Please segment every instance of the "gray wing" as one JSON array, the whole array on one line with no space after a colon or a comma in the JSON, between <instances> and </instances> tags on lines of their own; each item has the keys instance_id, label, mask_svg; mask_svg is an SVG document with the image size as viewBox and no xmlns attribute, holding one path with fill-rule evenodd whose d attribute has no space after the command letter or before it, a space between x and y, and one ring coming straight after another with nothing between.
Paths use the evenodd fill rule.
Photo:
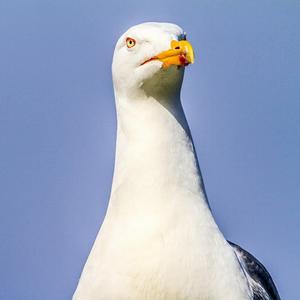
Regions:
<instances>
[{"instance_id":1,"label":"gray wing","mask_svg":"<svg viewBox=\"0 0 300 300\"><path fill-rule=\"evenodd\" d=\"M275 285L270 275L266 269L255 257L239 246L229 241L228 242L232 247L240 263L240 264L244 271L249 283L249 285L253 292L253 300L281 300Z\"/></svg>"}]
</instances>

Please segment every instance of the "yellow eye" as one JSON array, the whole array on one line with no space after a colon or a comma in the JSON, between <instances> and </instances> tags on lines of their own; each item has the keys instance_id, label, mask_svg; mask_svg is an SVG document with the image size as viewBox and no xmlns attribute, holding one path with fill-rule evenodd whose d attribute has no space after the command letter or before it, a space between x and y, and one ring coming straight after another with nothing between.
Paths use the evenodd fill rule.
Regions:
<instances>
[{"instance_id":1,"label":"yellow eye","mask_svg":"<svg viewBox=\"0 0 300 300\"><path fill-rule=\"evenodd\" d=\"M126 44L128 48L131 48L135 46L136 42L133 38L128 38L130 37L126 38Z\"/></svg>"}]
</instances>

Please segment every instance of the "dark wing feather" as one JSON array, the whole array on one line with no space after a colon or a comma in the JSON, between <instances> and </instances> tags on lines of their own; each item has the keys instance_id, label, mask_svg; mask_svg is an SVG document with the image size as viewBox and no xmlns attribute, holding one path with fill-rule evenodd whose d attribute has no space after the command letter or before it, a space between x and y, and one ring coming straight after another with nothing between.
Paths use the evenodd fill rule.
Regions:
<instances>
[{"instance_id":1,"label":"dark wing feather","mask_svg":"<svg viewBox=\"0 0 300 300\"><path fill-rule=\"evenodd\" d=\"M275 285L270 275L266 269L255 257L239 246L229 241L228 242L232 247L249 281L249 284L252 289L253 293L253 300L281 300L277 290Z\"/></svg>"}]
</instances>

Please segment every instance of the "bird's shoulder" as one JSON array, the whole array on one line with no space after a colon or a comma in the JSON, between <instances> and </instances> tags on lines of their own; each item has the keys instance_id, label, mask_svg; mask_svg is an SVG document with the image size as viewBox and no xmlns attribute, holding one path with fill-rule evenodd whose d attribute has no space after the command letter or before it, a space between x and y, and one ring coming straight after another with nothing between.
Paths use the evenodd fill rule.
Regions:
<instances>
[{"instance_id":1,"label":"bird's shoulder","mask_svg":"<svg viewBox=\"0 0 300 300\"><path fill-rule=\"evenodd\" d=\"M270 275L266 269L261 262L257 260L254 256L239 246L229 241L228 241L235 253L238 259L240 264L244 271L249 282L249 285L253 292L253 300L281 300L277 290L275 285Z\"/></svg>"}]
</instances>

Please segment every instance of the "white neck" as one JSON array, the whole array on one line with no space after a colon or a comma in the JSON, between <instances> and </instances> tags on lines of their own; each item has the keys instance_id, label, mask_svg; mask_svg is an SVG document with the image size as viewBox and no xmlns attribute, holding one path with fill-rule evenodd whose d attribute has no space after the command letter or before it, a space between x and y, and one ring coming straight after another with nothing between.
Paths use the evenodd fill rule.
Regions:
<instances>
[{"instance_id":1,"label":"white neck","mask_svg":"<svg viewBox=\"0 0 300 300\"><path fill-rule=\"evenodd\" d=\"M129 202L132 209L148 211L160 207L166 202L184 198L189 199L195 199L208 207L205 191L190 132L179 97L179 92L172 96L170 95L165 96L151 95L141 92L135 97L130 98L116 95L118 124L115 169L110 204L110 208L116 202L117 206L127 208Z\"/></svg>"}]
</instances>

